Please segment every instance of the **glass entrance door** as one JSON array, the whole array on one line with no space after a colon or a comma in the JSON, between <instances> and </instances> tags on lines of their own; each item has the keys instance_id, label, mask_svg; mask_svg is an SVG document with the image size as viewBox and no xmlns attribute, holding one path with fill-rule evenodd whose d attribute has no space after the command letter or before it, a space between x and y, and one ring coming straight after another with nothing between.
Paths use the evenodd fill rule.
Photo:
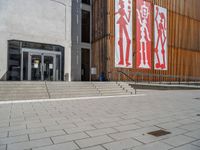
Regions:
<instances>
[{"instance_id":1,"label":"glass entrance door","mask_svg":"<svg viewBox=\"0 0 200 150\"><path fill-rule=\"evenodd\" d=\"M29 66L30 76L31 80L33 81L37 81L42 80L42 59L41 55L38 55L34 54L29 56L30 58L30 62L28 63L32 66Z\"/></svg>"},{"instance_id":2,"label":"glass entrance door","mask_svg":"<svg viewBox=\"0 0 200 150\"><path fill-rule=\"evenodd\" d=\"M50 81L54 81L55 79L55 58L56 60L55 56L45 56L44 54L43 59L43 75L44 79L42 80Z\"/></svg>"},{"instance_id":3,"label":"glass entrance door","mask_svg":"<svg viewBox=\"0 0 200 150\"><path fill-rule=\"evenodd\" d=\"M62 67L61 52L55 52L42 50L28 49L24 49L22 50L21 65L21 80L38 81L58 81L62 80Z\"/></svg>"},{"instance_id":4,"label":"glass entrance door","mask_svg":"<svg viewBox=\"0 0 200 150\"><path fill-rule=\"evenodd\" d=\"M57 78L56 77L56 56L55 54L51 54L35 53L29 53L28 62L28 80L35 81L54 81L59 79Z\"/></svg>"}]
</instances>

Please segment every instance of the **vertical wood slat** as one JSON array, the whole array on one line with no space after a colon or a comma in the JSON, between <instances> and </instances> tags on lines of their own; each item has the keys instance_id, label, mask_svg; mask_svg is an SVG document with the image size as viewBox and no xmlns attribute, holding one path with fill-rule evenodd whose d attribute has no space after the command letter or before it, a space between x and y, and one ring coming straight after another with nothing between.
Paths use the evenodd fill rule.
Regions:
<instances>
[{"instance_id":1,"label":"vertical wood slat","mask_svg":"<svg viewBox=\"0 0 200 150\"><path fill-rule=\"evenodd\" d=\"M92 48L93 46L92 66L97 67L97 76L94 76L93 79L98 79L99 72L105 72L108 78L110 74L119 70L126 72L143 72L145 73L156 74L175 75L184 77L191 76L196 77L200 77L200 14L200 1L198 0L149 0L153 5L155 4L168 9L168 67L169 65L168 71L144 70L139 69L135 69L135 55L136 43L135 39L136 33L136 19L135 4L135 0L133 0L133 6L134 10L133 15L133 62L134 65L132 69L118 69L114 68L114 36L114 0L93 0L93 39ZM101 9L104 9L107 8L106 12L104 12L104 17L99 17L99 13L102 13ZM114 74L111 80L117 80L118 76ZM108 29L102 29L102 25L106 24ZM106 8L105 6L101 3L106 3ZM154 30L152 24L152 32ZM152 46L152 52L154 51ZM153 54L152 54L152 61L153 59ZM103 31L105 33L100 33ZM122 78L125 80L127 78Z\"/></svg>"}]
</instances>

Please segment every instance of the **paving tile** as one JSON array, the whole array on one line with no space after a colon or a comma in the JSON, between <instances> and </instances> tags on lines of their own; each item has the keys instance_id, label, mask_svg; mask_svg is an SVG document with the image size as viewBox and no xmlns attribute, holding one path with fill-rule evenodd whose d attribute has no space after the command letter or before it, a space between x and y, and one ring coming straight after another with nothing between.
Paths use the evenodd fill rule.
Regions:
<instances>
[{"instance_id":1,"label":"paving tile","mask_svg":"<svg viewBox=\"0 0 200 150\"><path fill-rule=\"evenodd\" d=\"M111 117L107 118L103 118L99 120L104 123L113 122L122 121L122 119L118 117Z\"/></svg>"},{"instance_id":2,"label":"paving tile","mask_svg":"<svg viewBox=\"0 0 200 150\"><path fill-rule=\"evenodd\" d=\"M95 147L85 148L80 150L107 150L103 148L104 147L98 146L93 146Z\"/></svg>"},{"instance_id":3,"label":"paving tile","mask_svg":"<svg viewBox=\"0 0 200 150\"><path fill-rule=\"evenodd\" d=\"M133 138L136 139L136 140L141 142L142 143L146 144L158 141L162 139L163 139L167 138L164 136L160 137L156 137L146 134L142 135L138 135Z\"/></svg>"},{"instance_id":4,"label":"paving tile","mask_svg":"<svg viewBox=\"0 0 200 150\"><path fill-rule=\"evenodd\" d=\"M48 126L44 128L48 131L59 130L66 129L73 128L77 127L73 124L61 124L63 125L49 126Z\"/></svg>"},{"instance_id":5,"label":"paving tile","mask_svg":"<svg viewBox=\"0 0 200 150\"><path fill-rule=\"evenodd\" d=\"M79 127L84 126L93 125L97 124L102 123L101 121L94 119L95 120L81 122L73 123Z\"/></svg>"},{"instance_id":6,"label":"paving tile","mask_svg":"<svg viewBox=\"0 0 200 150\"><path fill-rule=\"evenodd\" d=\"M75 143L71 142L68 143L56 144L49 146L37 148L33 148L32 150L77 150L78 148L78 147Z\"/></svg>"},{"instance_id":7,"label":"paving tile","mask_svg":"<svg viewBox=\"0 0 200 150\"><path fill-rule=\"evenodd\" d=\"M200 124L192 123L190 124L184 125L179 127L179 128L184 129L191 131L193 131L199 129L200 129Z\"/></svg>"},{"instance_id":8,"label":"paving tile","mask_svg":"<svg viewBox=\"0 0 200 150\"><path fill-rule=\"evenodd\" d=\"M185 135L198 139L200 139L200 130L196 130L191 132L185 134Z\"/></svg>"},{"instance_id":9,"label":"paving tile","mask_svg":"<svg viewBox=\"0 0 200 150\"><path fill-rule=\"evenodd\" d=\"M62 120L56 121L60 124L64 124L77 123L82 122L84 121L80 118L73 118L71 119Z\"/></svg>"},{"instance_id":10,"label":"paving tile","mask_svg":"<svg viewBox=\"0 0 200 150\"><path fill-rule=\"evenodd\" d=\"M140 122L139 120L132 118L134 119L129 119L118 121L116 122L119 123L121 125L125 125L134 124Z\"/></svg>"},{"instance_id":11,"label":"paving tile","mask_svg":"<svg viewBox=\"0 0 200 150\"><path fill-rule=\"evenodd\" d=\"M0 150L6 150L6 145L0 145Z\"/></svg>"},{"instance_id":12,"label":"paving tile","mask_svg":"<svg viewBox=\"0 0 200 150\"><path fill-rule=\"evenodd\" d=\"M5 122L1 122L0 124L0 128L7 127L9 127L9 122L7 121Z\"/></svg>"},{"instance_id":13,"label":"paving tile","mask_svg":"<svg viewBox=\"0 0 200 150\"><path fill-rule=\"evenodd\" d=\"M150 120L146 121L137 123L135 124L140 127L145 127L152 126L156 125L160 123L158 120Z\"/></svg>"},{"instance_id":14,"label":"paving tile","mask_svg":"<svg viewBox=\"0 0 200 150\"><path fill-rule=\"evenodd\" d=\"M107 136L98 136L100 137L86 138L88 139L77 140L76 143L82 148L90 147L91 146L95 146L101 144L103 144L114 141L109 137Z\"/></svg>"},{"instance_id":15,"label":"paving tile","mask_svg":"<svg viewBox=\"0 0 200 150\"><path fill-rule=\"evenodd\" d=\"M5 138L0 138L0 145L6 144L10 144L20 142L28 141L28 136L26 135L24 135L22 136L11 137Z\"/></svg>"},{"instance_id":16,"label":"paving tile","mask_svg":"<svg viewBox=\"0 0 200 150\"><path fill-rule=\"evenodd\" d=\"M182 146L172 149L173 150L200 150L200 147L199 147L189 144Z\"/></svg>"},{"instance_id":17,"label":"paving tile","mask_svg":"<svg viewBox=\"0 0 200 150\"><path fill-rule=\"evenodd\" d=\"M164 140L161 141L163 142L170 145L177 147L178 146L190 143L196 140L196 139L188 137L183 135L178 135L180 136L177 136Z\"/></svg>"},{"instance_id":18,"label":"paving tile","mask_svg":"<svg viewBox=\"0 0 200 150\"><path fill-rule=\"evenodd\" d=\"M94 126L97 128L107 128L112 127L119 126L119 124L115 122L111 122L107 123L103 123L95 124Z\"/></svg>"},{"instance_id":19,"label":"paving tile","mask_svg":"<svg viewBox=\"0 0 200 150\"><path fill-rule=\"evenodd\" d=\"M68 133L70 134L73 133L81 132L90 130L94 130L95 128L91 126L82 126L82 127L68 128L63 129Z\"/></svg>"},{"instance_id":20,"label":"paving tile","mask_svg":"<svg viewBox=\"0 0 200 150\"><path fill-rule=\"evenodd\" d=\"M89 131L86 131L87 134L91 136L97 136L104 135L117 132L115 129L110 128L106 128L104 129L97 129Z\"/></svg>"},{"instance_id":21,"label":"paving tile","mask_svg":"<svg viewBox=\"0 0 200 150\"><path fill-rule=\"evenodd\" d=\"M7 150L18 150L31 149L36 147L40 147L49 145L53 144L50 139L50 138L46 139L34 140L30 141L17 143L13 144L9 144Z\"/></svg>"},{"instance_id":22,"label":"paving tile","mask_svg":"<svg viewBox=\"0 0 200 150\"><path fill-rule=\"evenodd\" d=\"M67 134L62 130L57 130L59 131L50 131L41 133L33 134L29 134L30 140L39 139L51 137L56 136L63 135Z\"/></svg>"},{"instance_id":23,"label":"paving tile","mask_svg":"<svg viewBox=\"0 0 200 150\"><path fill-rule=\"evenodd\" d=\"M33 128L46 127L50 126L54 126L59 125L57 123L53 121L48 121L50 122L46 122L40 123L42 122L38 123L31 123L27 124L27 128L31 128L32 129Z\"/></svg>"},{"instance_id":24,"label":"paving tile","mask_svg":"<svg viewBox=\"0 0 200 150\"><path fill-rule=\"evenodd\" d=\"M86 134L81 132L82 133L77 133L68 135L64 135L60 136L52 137L53 142L57 144L58 143L69 142L70 141L82 139L90 137Z\"/></svg>"},{"instance_id":25,"label":"paving tile","mask_svg":"<svg viewBox=\"0 0 200 150\"><path fill-rule=\"evenodd\" d=\"M175 128L181 126L181 124L179 123L173 122L169 122L171 123L158 124L156 125L162 128L167 129Z\"/></svg>"},{"instance_id":26,"label":"paving tile","mask_svg":"<svg viewBox=\"0 0 200 150\"><path fill-rule=\"evenodd\" d=\"M106 149L111 150L122 150L135 147L135 146L142 145L141 143L135 140L131 139L125 139L127 140L123 140L109 143L103 145Z\"/></svg>"},{"instance_id":27,"label":"paving tile","mask_svg":"<svg viewBox=\"0 0 200 150\"><path fill-rule=\"evenodd\" d=\"M0 132L11 131L24 130L26 129L26 125L21 125L17 126L7 127L0 128Z\"/></svg>"},{"instance_id":28,"label":"paving tile","mask_svg":"<svg viewBox=\"0 0 200 150\"><path fill-rule=\"evenodd\" d=\"M113 127L113 128L119 131L124 131L133 130L141 128L141 127L138 126L134 124L132 124L130 125L121 126Z\"/></svg>"},{"instance_id":29,"label":"paving tile","mask_svg":"<svg viewBox=\"0 0 200 150\"><path fill-rule=\"evenodd\" d=\"M134 148L130 149L133 150L168 150L172 148L173 148L173 147L163 143L159 142L154 142L156 143L152 143L144 145Z\"/></svg>"},{"instance_id":30,"label":"paving tile","mask_svg":"<svg viewBox=\"0 0 200 150\"><path fill-rule=\"evenodd\" d=\"M9 132L0 132L0 138L4 138L7 137L8 133Z\"/></svg>"},{"instance_id":31,"label":"paving tile","mask_svg":"<svg viewBox=\"0 0 200 150\"><path fill-rule=\"evenodd\" d=\"M185 125L192 124L196 122L194 119L187 119L189 118L177 121L177 123L179 123L183 125Z\"/></svg>"},{"instance_id":32,"label":"paving tile","mask_svg":"<svg viewBox=\"0 0 200 150\"><path fill-rule=\"evenodd\" d=\"M117 133L111 134L109 134L109 136L117 140L120 140L128 138L140 136L147 133L152 131L159 130L159 128L155 127L147 127L149 128L144 128L136 130L125 131Z\"/></svg>"},{"instance_id":33,"label":"paving tile","mask_svg":"<svg viewBox=\"0 0 200 150\"><path fill-rule=\"evenodd\" d=\"M31 129L21 130L15 131L11 131L9 132L9 136L16 136L29 134L40 133L41 133L45 132L44 128L35 128Z\"/></svg>"},{"instance_id":34,"label":"paving tile","mask_svg":"<svg viewBox=\"0 0 200 150\"><path fill-rule=\"evenodd\" d=\"M192 144L200 147L200 140L193 142Z\"/></svg>"}]
</instances>

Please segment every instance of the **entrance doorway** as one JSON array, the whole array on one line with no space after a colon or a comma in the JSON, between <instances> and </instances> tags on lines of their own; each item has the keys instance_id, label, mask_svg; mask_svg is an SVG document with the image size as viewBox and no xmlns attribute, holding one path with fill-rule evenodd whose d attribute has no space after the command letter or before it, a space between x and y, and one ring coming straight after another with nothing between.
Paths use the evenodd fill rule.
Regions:
<instances>
[{"instance_id":1,"label":"entrance doorway","mask_svg":"<svg viewBox=\"0 0 200 150\"><path fill-rule=\"evenodd\" d=\"M56 81L61 80L61 52L56 52L39 50L27 49L22 49L22 65L21 73L22 75L21 80L38 81Z\"/></svg>"},{"instance_id":2,"label":"entrance doorway","mask_svg":"<svg viewBox=\"0 0 200 150\"><path fill-rule=\"evenodd\" d=\"M84 81L90 81L90 50L88 49L82 49L81 54L81 80Z\"/></svg>"}]
</instances>

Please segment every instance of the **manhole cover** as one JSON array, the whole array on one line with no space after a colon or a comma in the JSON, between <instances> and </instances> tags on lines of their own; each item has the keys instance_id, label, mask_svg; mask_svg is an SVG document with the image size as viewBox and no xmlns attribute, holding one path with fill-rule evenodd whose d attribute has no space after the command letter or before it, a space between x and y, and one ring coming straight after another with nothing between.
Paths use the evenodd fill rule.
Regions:
<instances>
[{"instance_id":1,"label":"manhole cover","mask_svg":"<svg viewBox=\"0 0 200 150\"><path fill-rule=\"evenodd\" d=\"M162 130L156 130L158 131L149 132L148 134L152 135L156 137L164 136L165 135L170 134L172 133Z\"/></svg>"},{"instance_id":2,"label":"manhole cover","mask_svg":"<svg viewBox=\"0 0 200 150\"><path fill-rule=\"evenodd\" d=\"M200 116L200 114L197 114L197 116Z\"/></svg>"},{"instance_id":3,"label":"manhole cover","mask_svg":"<svg viewBox=\"0 0 200 150\"><path fill-rule=\"evenodd\" d=\"M200 98L198 97L193 99L200 100Z\"/></svg>"}]
</instances>

